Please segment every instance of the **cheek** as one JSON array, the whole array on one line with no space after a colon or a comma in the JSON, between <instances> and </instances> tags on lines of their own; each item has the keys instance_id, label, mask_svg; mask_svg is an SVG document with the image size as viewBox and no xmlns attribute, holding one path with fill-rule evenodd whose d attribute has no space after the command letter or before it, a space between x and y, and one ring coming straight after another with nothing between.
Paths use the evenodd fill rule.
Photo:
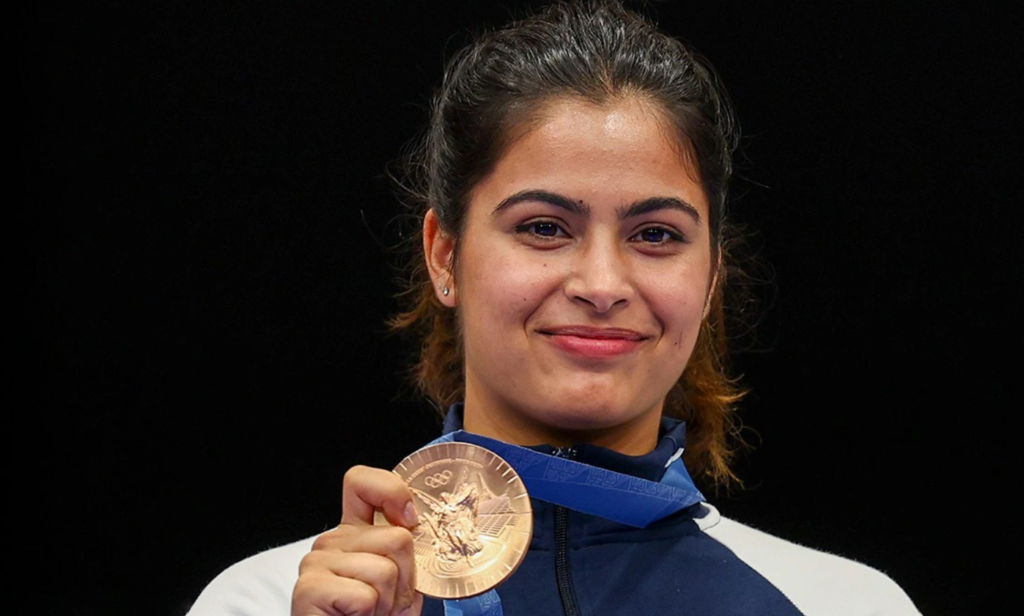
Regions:
<instances>
[{"instance_id":1,"label":"cheek","mask_svg":"<svg viewBox=\"0 0 1024 616\"><path fill-rule=\"evenodd\" d=\"M498 327L524 323L550 293L556 275L548 265L539 259L530 259L514 248L493 248L486 250L469 245L475 255L472 260L464 259L459 281L460 305L466 327L471 327L475 324L483 329L482 335L488 338L488 332L496 333Z\"/></svg>"},{"instance_id":2,"label":"cheek","mask_svg":"<svg viewBox=\"0 0 1024 616\"><path fill-rule=\"evenodd\" d=\"M667 277L663 272L657 276L656 282L648 286L647 300L655 317L661 322L668 339L679 352L689 353L695 343L703 315L704 304L706 299L707 283L706 277L702 275L696 276L687 267L687 271L677 272ZM665 280L676 282L667 284Z\"/></svg>"}]
</instances>

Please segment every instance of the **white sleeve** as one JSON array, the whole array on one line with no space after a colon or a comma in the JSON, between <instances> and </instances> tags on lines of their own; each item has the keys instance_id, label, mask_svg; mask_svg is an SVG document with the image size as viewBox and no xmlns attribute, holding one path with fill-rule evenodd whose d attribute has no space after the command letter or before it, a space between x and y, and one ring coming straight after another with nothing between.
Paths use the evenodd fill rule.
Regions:
<instances>
[{"instance_id":1,"label":"white sleeve","mask_svg":"<svg viewBox=\"0 0 1024 616\"><path fill-rule=\"evenodd\" d=\"M291 598L293 589L298 577L300 560L311 550L315 536L262 552L238 562L226 569L210 582L194 602L187 616L289 616L291 611Z\"/></svg>"},{"instance_id":2,"label":"white sleeve","mask_svg":"<svg viewBox=\"0 0 1024 616\"><path fill-rule=\"evenodd\" d=\"M838 556L798 545L728 519L718 517L704 529L709 536L720 542L787 596L800 611L808 616L922 616L904 591L890 578L881 572L866 565Z\"/></svg>"}]
</instances>

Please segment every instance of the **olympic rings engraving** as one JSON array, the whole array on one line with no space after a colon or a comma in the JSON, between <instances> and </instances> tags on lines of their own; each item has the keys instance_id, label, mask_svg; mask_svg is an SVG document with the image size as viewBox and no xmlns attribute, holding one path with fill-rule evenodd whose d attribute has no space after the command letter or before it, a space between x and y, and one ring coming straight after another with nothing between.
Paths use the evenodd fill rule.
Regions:
<instances>
[{"instance_id":1,"label":"olympic rings engraving","mask_svg":"<svg viewBox=\"0 0 1024 616\"><path fill-rule=\"evenodd\" d=\"M431 488L436 488L448 484L452 476L452 472L448 469L427 477L424 480L425 485Z\"/></svg>"}]
</instances>

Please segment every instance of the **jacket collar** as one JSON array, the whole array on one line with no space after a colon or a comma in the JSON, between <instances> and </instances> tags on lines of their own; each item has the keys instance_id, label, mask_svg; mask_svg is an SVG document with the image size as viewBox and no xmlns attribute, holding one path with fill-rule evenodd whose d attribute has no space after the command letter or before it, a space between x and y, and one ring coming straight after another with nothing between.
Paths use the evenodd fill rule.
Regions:
<instances>
[{"instance_id":1,"label":"jacket collar","mask_svg":"<svg viewBox=\"0 0 1024 616\"><path fill-rule=\"evenodd\" d=\"M667 465L673 457L685 444L685 422L673 418L662 417L660 431L661 437L655 449L647 454L639 456L630 456L602 447L585 443L575 444L571 447L576 451L575 460L586 464L653 481L660 481ZM463 404L458 403L451 405L444 421L443 434L461 430L463 425ZM555 448L550 445L538 445L529 448L544 453L551 453Z\"/></svg>"}]
</instances>

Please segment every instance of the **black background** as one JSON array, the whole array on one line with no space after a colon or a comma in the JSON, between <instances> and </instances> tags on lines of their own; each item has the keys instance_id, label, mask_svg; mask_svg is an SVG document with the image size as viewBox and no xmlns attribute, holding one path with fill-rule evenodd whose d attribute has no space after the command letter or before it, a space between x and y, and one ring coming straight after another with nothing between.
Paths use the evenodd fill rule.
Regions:
<instances>
[{"instance_id":1,"label":"black background","mask_svg":"<svg viewBox=\"0 0 1024 616\"><path fill-rule=\"evenodd\" d=\"M397 202L384 172L421 125L444 60L476 31L521 13L526 2L388 2L366 3L98 3L28 10L23 49L27 131L25 166L28 357L28 428L12 433L11 470L32 549L25 569L63 614L181 614L212 575L249 553L321 531L338 521L342 472L354 463L389 467L437 432L432 410L403 389L399 372L410 346L385 332L383 320L393 309ZM881 9L852 3L654 2L650 13L712 60L734 99L744 131L732 217L756 230L751 246L774 271L754 349L736 359L752 391L742 415L758 447L738 464L748 489L714 499L724 513L782 536L858 559L889 573L928 615L994 612L1020 576L999 564L995 555L1020 544L1020 513L1007 499L1020 488L1018 459L1020 262L1019 230L1021 67L1011 13L989 5L898 2Z\"/></svg>"}]
</instances>

